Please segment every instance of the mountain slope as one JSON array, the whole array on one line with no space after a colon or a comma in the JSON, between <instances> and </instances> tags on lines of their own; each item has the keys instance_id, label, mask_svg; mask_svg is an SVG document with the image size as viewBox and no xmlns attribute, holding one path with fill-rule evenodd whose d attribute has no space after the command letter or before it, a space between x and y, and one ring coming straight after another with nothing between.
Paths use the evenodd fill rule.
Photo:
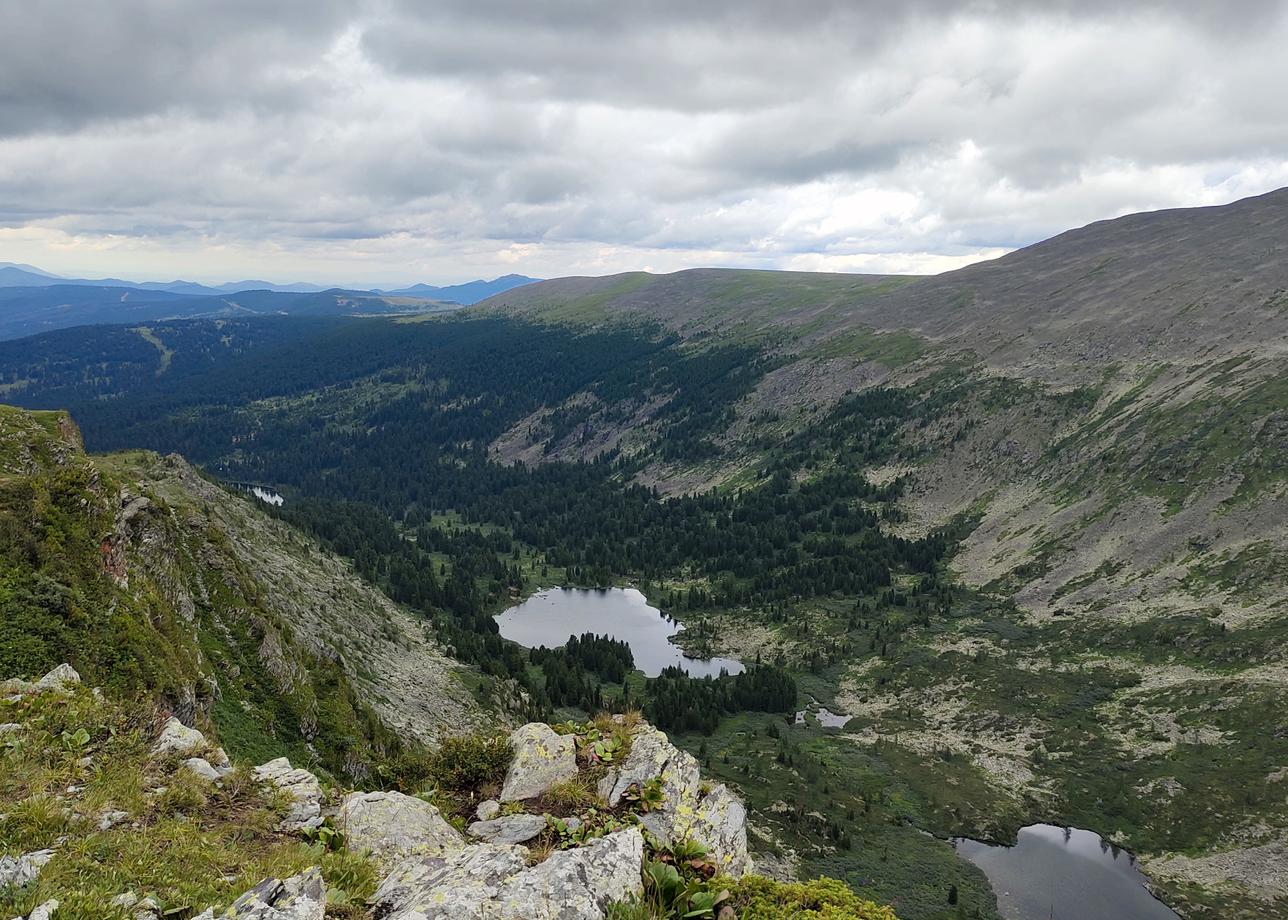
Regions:
<instances>
[{"instance_id":1,"label":"mountain slope","mask_svg":"<svg viewBox=\"0 0 1288 920\"><path fill-rule=\"evenodd\" d=\"M315 757L335 772L362 776L374 752L397 744L390 727L427 742L472 724L480 713L455 664L446 659L419 623L355 576L349 567L241 498L205 480L179 458L139 453L90 459L81 449L78 433L65 413L25 413L0 406L0 497L3 503L0 671L31 674L68 660L83 674L119 692L155 692L184 720L214 723L231 749L251 756L288 754L307 763Z\"/></svg>"}]
</instances>

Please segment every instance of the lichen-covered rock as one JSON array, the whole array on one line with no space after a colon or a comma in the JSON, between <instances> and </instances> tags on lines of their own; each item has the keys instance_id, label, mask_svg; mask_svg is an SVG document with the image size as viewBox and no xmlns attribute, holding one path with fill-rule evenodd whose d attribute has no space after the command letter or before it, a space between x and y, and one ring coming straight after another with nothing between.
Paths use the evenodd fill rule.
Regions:
<instances>
[{"instance_id":1,"label":"lichen-covered rock","mask_svg":"<svg viewBox=\"0 0 1288 920\"><path fill-rule=\"evenodd\" d=\"M287 758L281 757L256 767L253 772L259 779L277 786L290 797L291 803L288 813L280 825L281 830L290 831L319 827L322 822L321 810L322 792L317 778L307 770L292 768Z\"/></svg>"},{"instance_id":2,"label":"lichen-covered rock","mask_svg":"<svg viewBox=\"0 0 1288 920\"><path fill-rule=\"evenodd\" d=\"M465 841L461 834L445 820L434 806L422 800L396 792L352 793L345 798L336 816L336 825L345 833L350 850L369 851L378 861L387 862L413 854L436 856L465 847Z\"/></svg>"},{"instance_id":3,"label":"lichen-covered rock","mask_svg":"<svg viewBox=\"0 0 1288 920\"><path fill-rule=\"evenodd\" d=\"M444 857L412 857L400 863L381 885L373 899L375 914L385 920L601 920L607 903L640 893L644 838L638 829L632 828L596 840L584 847L556 852L538 866L526 868L523 848L485 843L471 846Z\"/></svg>"},{"instance_id":4,"label":"lichen-covered rock","mask_svg":"<svg viewBox=\"0 0 1288 920\"><path fill-rule=\"evenodd\" d=\"M529 723L515 730L510 737L510 743L515 752L500 795L500 802L516 801L539 796L558 783L569 779L577 773L575 737L568 735L559 735L545 723Z\"/></svg>"},{"instance_id":5,"label":"lichen-covered rock","mask_svg":"<svg viewBox=\"0 0 1288 920\"><path fill-rule=\"evenodd\" d=\"M268 878L240 897L218 917L239 920L323 920L326 908L326 888L319 868L313 867L297 876L284 880ZM193 920L213 920L217 916L211 908Z\"/></svg>"},{"instance_id":6,"label":"lichen-covered rock","mask_svg":"<svg viewBox=\"0 0 1288 920\"><path fill-rule=\"evenodd\" d=\"M672 832L676 838L689 837L706 847L708 856L714 863L719 871L734 877L740 877L752 868L747 843L746 809L742 801L722 784L717 786L699 800L695 812L679 814Z\"/></svg>"},{"instance_id":7,"label":"lichen-covered rock","mask_svg":"<svg viewBox=\"0 0 1288 920\"><path fill-rule=\"evenodd\" d=\"M484 905L495 904L495 899L504 881L525 869L525 849L515 846L479 844L439 857L410 857L398 863L383 881L371 899L375 915L385 920L481 920L494 914L484 913Z\"/></svg>"},{"instance_id":8,"label":"lichen-covered rock","mask_svg":"<svg viewBox=\"0 0 1288 920\"><path fill-rule=\"evenodd\" d=\"M654 779L660 781L664 799L662 807L642 816L641 824L665 845L687 837L701 843L721 871L738 878L750 869L746 833L746 810L741 800L722 784L704 795L697 760L671 744L665 733L645 723L635 728L630 751L619 770L611 771L601 782L600 793L614 808L632 786L642 787Z\"/></svg>"},{"instance_id":9,"label":"lichen-covered rock","mask_svg":"<svg viewBox=\"0 0 1288 920\"><path fill-rule=\"evenodd\" d=\"M498 911L485 917L495 916L501 920L600 920L609 902L622 900L642 892L643 836L638 829L633 828L596 839L586 846L553 853L546 861L507 880L498 897Z\"/></svg>"},{"instance_id":10,"label":"lichen-covered rock","mask_svg":"<svg viewBox=\"0 0 1288 920\"><path fill-rule=\"evenodd\" d=\"M205 737L199 730L186 726L176 718L170 717L165 724L162 731L153 747L153 753L159 755L175 753L180 754L194 753L205 748L207 743Z\"/></svg>"},{"instance_id":11,"label":"lichen-covered rock","mask_svg":"<svg viewBox=\"0 0 1288 920\"><path fill-rule=\"evenodd\" d=\"M642 787L654 779L660 780L664 801L661 808L642 816L641 825L667 845L674 840L676 822L692 815L696 809L700 795L700 774L696 759L670 743L664 732L642 722L634 731L630 751L617 773L615 782L605 799L614 808L632 786Z\"/></svg>"},{"instance_id":12,"label":"lichen-covered rock","mask_svg":"<svg viewBox=\"0 0 1288 920\"><path fill-rule=\"evenodd\" d=\"M8 855L0 857L0 888L13 886L20 887L30 884L37 879L42 869L50 860L54 854L53 849L43 849L24 854L16 857Z\"/></svg>"},{"instance_id":13,"label":"lichen-covered rock","mask_svg":"<svg viewBox=\"0 0 1288 920\"><path fill-rule=\"evenodd\" d=\"M472 823L468 828L469 835L496 844L522 844L538 836L547 826L547 820L543 815L523 814L516 814Z\"/></svg>"}]
</instances>

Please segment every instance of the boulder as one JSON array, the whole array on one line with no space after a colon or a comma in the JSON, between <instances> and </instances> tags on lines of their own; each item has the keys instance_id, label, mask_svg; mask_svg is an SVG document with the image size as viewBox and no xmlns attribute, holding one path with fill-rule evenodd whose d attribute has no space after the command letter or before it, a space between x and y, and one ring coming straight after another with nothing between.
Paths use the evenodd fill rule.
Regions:
<instances>
[{"instance_id":1,"label":"boulder","mask_svg":"<svg viewBox=\"0 0 1288 920\"><path fill-rule=\"evenodd\" d=\"M568 780L577 773L575 736L559 735L545 723L529 723L515 730L510 738L514 756L506 776L500 797L501 803L537 797L558 783Z\"/></svg>"},{"instance_id":2,"label":"boulder","mask_svg":"<svg viewBox=\"0 0 1288 920\"><path fill-rule=\"evenodd\" d=\"M437 857L410 857L398 863L382 882L370 901L374 915L386 920L481 920L492 915L483 913L485 904L493 904L503 882L524 870L526 852L522 847L487 844L479 844Z\"/></svg>"},{"instance_id":3,"label":"boulder","mask_svg":"<svg viewBox=\"0 0 1288 920\"><path fill-rule=\"evenodd\" d=\"M81 682L79 674L67 663L58 666L33 683L20 678L12 678L0 684L0 693L13 699L18 699L33 692L56 691L64 690Z\"/></svg>"},{"instance_id":4,"label":"boulder","mask_svg":"<svg viewBox=\"0 0 1288 920\"><path fill-rule=\"evenodd\" d=\"M636 827L596 839L584 847L558 851L541 863L507 880L498 897L500 910L495 915L503 920L600 920L609 902L622 900L642 892L643 835Z\"/></svg>"},{"instance_id":5,"label":"boulder","mask_svg":"<svg viewBox=\"0 0 1288 920\"><path fill-rule=\"evenodd\" d=\"M313 867L297 876L284 880L269 878L241 896L223 913L216 915L211 907L193 920L212 920L216 917L240 920L324 920L326 905L326 888L319 868Z\"/></svg>"},{"instance_id":6,"label":"boulder","mask_svg":"<svg viewBox=\"0 0 1288 920\"><path fill-rule=\"evenodd\" d=\"M281 757L254 768L254 773L260 779L278 787L290 797L291 805L279 828L285 831L293 831L321 826L322 820L321 811L322 791L316 776L305 770L291 767L287 758Z\"/></svg>"},{"instance_id":7,"label":"boulder","mask_svg":"<svg viewBox=\"0 0 1288 920\"><path fill-rule=\"evenodd\" d=\"M488 821L498 816L500 812L500 804L495 800L485 800L479 804L476 810L476 816L479 821Z\"/></svg>"},{"instance_id":8,"label":"boulder","mask_svg":"<svg viewBox=\"0 0 1288 920\"><path fill-rule=\"evenodd\" d=\"M0 888L25 886L35 881L40 874L41 870L50 860L54 854L53 849L42 849L15 857L10 855L0 856Z\"/></svg>"},{"instance_id":9,"label":"boulder","mask_svg":"<svg viewBox=\"0 0 1288 920\"><path fill-rule=\"evenodd\" d=\"M385 862L415 854L436 856L464 847L465 841L460 833L443 818L436 807L422 800L396 792L351 793L345 798L336 816L336 824L346 836L349 849L358 851L369 850L378 861Z\"/></svg>"},{"instance_id":10,"label":"boulder","mask_svg":"<svg viewBox=\"0 0 1288 920\"><path fill-rule=\"evenodd\" d=\"M689 837L706 847L708 855L720 872L737 878L752 870L747 841L746 810L742 800L721 783L699 800L696 810L690 815L680 815L672 832L676 838Z\"/></svg>"},{"instance_id":11,"label":"boulder","mask_svg":"<svg viewBox=\"0 0 1288 920\"><path fill-rule=\"evenodd\" d=\"M660 780L664 801L662 807L641 817L641 824L664 843L669 844L675 839L675 825L678 818L695 810L700 794L700 774L696 759L670 743L665 733L642 722L634 731L630 751L621 766L606 800L610 807L616 807L626 792L633 786L643 787L654 779Z\"/></svg>"},{"instance_id":12,"label":"boulder","mask_svg":"<svg viewBox=\"0 0 1288 920\"><path fill-rule=\"evenodd\" d=\"M746 833L746 810L741 800L721 784L704 795L697 761L690 755L671 744L664 732L643 723L634 732L630 752L618 770L610 772L601 783L600 791L610 806L616 806L632 786L642 786L655 779L660 781L664 798L662 807L640 817L641 824L664 844L690 837L705 846L709 855L721 871L737 878L750 870Z\"/></svg>"},{"instance_id":13,"label":"boulder","mask_svg":"<svg viewBox=\"0 0 1288 920\"><path fill-rule=\"evenodd\" d=\"M168 718L152 750L155 755L193 753L203 750L207 744L205 737L200 731L185 725L173 716Z\"/></svg>"},{"instance_id":14,"label":"boulder","mask_svg":"<svg viewBox=\"0 0 1288 920\"><path fill-rule=\"evenodd\" d=\"M544 815L516 814L473 823L467 828L470 836L498 844L522 844L538 836L549 825Z\"/></svg>"},{"instance_id":15,"label":"boulder","mask_svg":"<svg viewBox=\"0 0 1288 920\"><path fill-rule=\"evenodd\" d=\"M27 916L26 920L51 920L59 906L59 901L55 899L51 899L42 903L37 907ZM16 920L22 920L22 918L16 918Z\"/></svg>"},{"instance_id":16,"label":"boulder","mask_svg":"<svg viewBox=\"0 0 1288 920\"><path fill-rule=\"evenodd\" d=\"M198 757L194 757L186 760L182 763L182 768L191 772L203 779L210 782L214 782L220 779L221 774L205 759Z\"/></svg>"},{"instance_id":17,"label":"boulder","mask_svg":"<svg viewBox=\"0 0 1288 920\"><path fill-rule=\"evenodd\" d=\"M64 663L53 669L36 682L35 689L39 691L48 690L62 690L81 683L81 679L78 673L68 664Z\"/></svg>"},{"instance_id":18,"label":"boulder","mask_svg":"<svg viewBox=\"0 0 1288 920\"><path fill-rule=\"evenodd\" d=\"M384 881L372 899L375 915L385 920L601 920L607 903L640 893L644 838L638 829L632 828L597 839L585 847L555 852L542 864L527 868L522 847L481 843L442 857L412 857L402 862Z\"/></svg>"}]
</instances>

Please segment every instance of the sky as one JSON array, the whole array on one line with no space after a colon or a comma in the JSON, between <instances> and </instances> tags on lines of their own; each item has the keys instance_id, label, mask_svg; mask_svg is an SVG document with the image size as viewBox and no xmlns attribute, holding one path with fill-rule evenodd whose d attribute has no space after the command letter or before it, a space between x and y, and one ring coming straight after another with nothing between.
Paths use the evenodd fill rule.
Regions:
<instances>
[{"instance_id":1,"label":"sky","mask_svg":"<svg viewBox=\"0 0 1288 920\"><path fill-rule=\"evenodd\" d=\"M1091 221L1140 210L1223 203L1288 184L1288 4L1281 2L1050 0L1045 2L692 0L617 3L595 0L50 0L16 4L0 33L0 258L67 275L218 282L246 278L352 284L449 283L513 272L542 277L715 266L929 274L988 258Z\"/></svg>"}]
</instances>

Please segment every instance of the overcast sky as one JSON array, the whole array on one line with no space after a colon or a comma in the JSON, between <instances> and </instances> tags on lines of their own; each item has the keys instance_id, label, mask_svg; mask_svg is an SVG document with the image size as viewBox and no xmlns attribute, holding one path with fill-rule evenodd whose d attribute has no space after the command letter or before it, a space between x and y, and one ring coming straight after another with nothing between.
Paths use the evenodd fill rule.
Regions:
<instances>
[{"instance_id":1,"label":"overcast sky","mask_svg":"<svg viewBox=\"0 0 1288 920\"><path fill-rule=\"evenodd\" d=\"M543 277L710 265L882 272L935 272L992 256L1086 222L1141 209L1221 203L1288 185L1288 23L1284 2L1051 0L1039 2L701 0L536 2L532 0L13 0L0 31L0 260L32 263L63 274L141 278L313 280L335 283L450 282L514 271Z\"/></svg>"}]
</instances>

